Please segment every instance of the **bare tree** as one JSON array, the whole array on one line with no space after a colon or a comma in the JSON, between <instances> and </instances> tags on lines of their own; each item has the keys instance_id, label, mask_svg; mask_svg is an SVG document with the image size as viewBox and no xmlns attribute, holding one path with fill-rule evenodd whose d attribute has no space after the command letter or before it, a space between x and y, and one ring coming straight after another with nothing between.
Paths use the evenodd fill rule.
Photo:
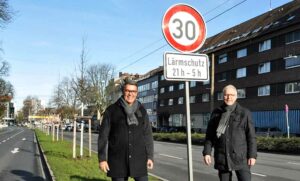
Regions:
<instances>
[{"instance_id":1,"label":"bare tree","mask_svg":"<svg viewBox=\"0 0 300 181\"><path fill-rule=\"evenodd\" d=\"M0 78L0 94L1 96L8 95L12 96L13 98L14 94L14 90L13 85L8 81L3 80L5 79Z\"/></svg>"},{"instance_id":2,"label":"bare tree","mask_svg":"<svg viewBox=\"0 0 300 181\"><path fill-rule=\"evenodd\" d=\"M13 12L10 7L8 3L8 0L0 0L0 28L3 28L5 24L10 22L12 18ZM4 61L0 56L0 77L7 76L8 76L9 70L9 66L8 62ZM2 48L0 46L0 52L3 52Z\"/></svg>"},{"instance_id":3,"label":"bare tree","mask_svg":"<svg viewBox=\"0 0 300 181\"><path fill-rule=\"evenodd\" d=\"M97 118L99 121L104 111L107 107L107 106L111 104L111 100L109 96L110 85L110 81L113 79L115 70L114 66L110 64L95 64L97 65L93 65L89 66L88 70L87 70L89 86L90 87L89 96L92 100L89 100L96 106L97 112Z\"/></svg>"},{"instance_id":4,"label":"bare tree","mask_svg":"<svg viewBox=\"0 0 300 181\"><path fill-rule=\"evenodd\" d=\"M23 107L22 109L24 117L25 118L29 119L28 118L29 115L37 114L42 108L41 104L41 100L34 96L27 96L25 100L23 102Z\"/></svg>"},{"instance_id":5,"label":"bare tree","mask_svg":"<svg viewBox=\"0 0 300 181\"><path fill-rule=\"evenodd\" d=\"M79 74L76 68L75 70L75 74L76 74L72 80L73 89L74 89L76 97L77 97L82 104L86 104L87 102L87 94L88 90L87 77L86 69L87 65L87 60L88 62L87 56L88 54L85 43L86 42L86 38L82 38L82 47L80 57L80 62L78 66Z\"/></svg>"},{"instance_id":6,"label":"bare tree","mask_svg":"<svg viewBox=\"0 0 300 181\"><path fill-rule=\"evenodd\" d=\"M8 3L8 0L0 0L0 27L1 27L5 26L3 25L10 22L12 18L13 12L11 9L11 8Z\"/></svg>"},{"instance_id":7,"label":"bare tree","mask_svg":"<svg viewBox=\"0 0 300 181\"><path fill-rule=\"evenodd\" d=\"M1 61L0 64L0 77L7 76L9 75L9 65L7 61L2 61L0 60ZM1 56L0 58L1 60Z\"/></svg>"},{"instance_id":8,"label":"bare tree","mask_svg":"<svg viewBox=\"0 0 300 181\"><path fill-rule=\"evenodd\" d=\"M56 114L60 114L61 116L61 118L73 118L73 117L76 112L76 96L74 90L72 86L72 81L67 77L65 77L56 87L54 91L54 93L51 100L51 104L56 107Z\"/></svg>"},{"instance_id":9,"label":"bare tree","mask_svg":"<svg viewBox=\"0 0 300 181\"><path fill-rule=\"evenodd\" d=\"M65 77L56 87L54 91L54 93L52 97L51 102L55 107L59 108L63 106L67 106L74 107L76 106L76 96L72 85L72 81L67 77Z\"/></svg>"}]
</instances>

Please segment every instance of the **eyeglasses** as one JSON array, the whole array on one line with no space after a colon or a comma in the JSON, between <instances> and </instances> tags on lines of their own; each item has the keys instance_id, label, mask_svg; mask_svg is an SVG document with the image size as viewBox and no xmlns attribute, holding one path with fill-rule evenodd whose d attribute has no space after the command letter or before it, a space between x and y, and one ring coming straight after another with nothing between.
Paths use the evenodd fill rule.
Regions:
<instances>
[{"instance_id":1,"label":"eyeglasses","mask_svg":"<svg viewBox=\"0 0 300 181\"><path fill-rule=\"evenodd\" d=\"M224 97L235 97L237 95L233 94L224 94Z\"/></svg>"},{"instance_id":2,"label":"eyeglasses","mask_svg":"<svg viewBox=\"0 0 300 181\"><path fill-rule=\"evenodd\" d=\"M136 94L138 92L135 90L130 90L126 89L123 91L127 94L132 93L132 94Z\"/></svg>"}]
</instances>

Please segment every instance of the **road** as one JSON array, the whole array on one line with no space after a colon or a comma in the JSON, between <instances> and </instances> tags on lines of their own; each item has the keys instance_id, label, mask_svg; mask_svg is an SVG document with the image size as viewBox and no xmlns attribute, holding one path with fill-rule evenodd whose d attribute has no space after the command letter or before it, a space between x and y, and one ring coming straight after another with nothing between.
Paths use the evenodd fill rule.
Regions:
<instances>
[{"instance_id":1,"label":"road","mask_svg":"<svg viewBox=\"0 0 300 181\"><path fill-rule=\"evenodd\" d=\"M27 181L44 181L45 177L41 163L34 132L29 129L21 127L9 127L3 128L0 132L0 180L7 181L11 180L18 181L24 180Z\"/></svg>"},{"instance_id":2,"label":"road","mask_svg":"<svg viewBox=\"0 0 300 181\"><path fill-rule=\"evenodd\" d=\"M259 152L257 162L255 166L251 169L252 173L252 181L298 181L300 177L300 156L290 155L263 153ZM186 145L182 144L178 144L162 142L155 142L155 165L154 169L150 171L150 173L160 177L167 181L188 181L187 151ZM217 172L212 166L209 167L205 165L202 160L202 154L203 146L193 146L193 168L194 180L201 181L218 181ZM92 134L92 149L95 153L97 150L97 134ZM86 132L84 135L84 145L87 147L88 140L87 139L88 137ZM66 139L71 139L72 136L71 133L64 133ZM79 137L78 139L77 144L79 144ZM236 181L236 178L232 179ZM79 136L79 133L76 134Z\"/></svg>"}]
</instances>

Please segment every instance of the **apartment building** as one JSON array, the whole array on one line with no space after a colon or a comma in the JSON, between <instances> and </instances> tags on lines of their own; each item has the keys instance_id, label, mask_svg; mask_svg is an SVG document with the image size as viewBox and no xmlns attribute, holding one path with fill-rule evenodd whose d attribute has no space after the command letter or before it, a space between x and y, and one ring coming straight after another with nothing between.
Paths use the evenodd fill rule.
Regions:
<instances>
[{"instance_id":1,"label":"apartment building","mask_svg":"<svg viewBox=\"0 0 300 181\"><path fill-rule=\"evenodd\" d=\"M157 127L157 111L158 91L158 77L159 79L158 73L162 71L163 71L163 67L159 67L155 69L150 71L144 75L140 76L138 80L138 89L139 93L138 96L138 100L142 103L145 108L147 112L149 117L149 121L150 121L153 127Z\"/></svg>"},{"instance_id":2,"label":"apartment building","mask_svg":"<svg viewBox=\"0 0 300 181\"><path fill-rule=\"evenodd\" d=\"M206 129L212 107L216 107L223 103L223 98L222 91L223 87L229 84L235 85L238 90L238 102L251 110L254 122L257 127L279 127L283 132L287 132L285 106L288 105L289 109L289 116L290 132L293 134L300 134L300 34L300 0L293 1L219 33L207 39L203 47L198 53L208 54L210 61L210 72L215 72L210 77L210 81L206 82L190 82L191 124L193 128L198 128L203 131ZM163 70L157 73L158 79L158 85L157 126L185 126L185 113L184 82L166 81L163 76Z\"/></svg>"}]
</instances>

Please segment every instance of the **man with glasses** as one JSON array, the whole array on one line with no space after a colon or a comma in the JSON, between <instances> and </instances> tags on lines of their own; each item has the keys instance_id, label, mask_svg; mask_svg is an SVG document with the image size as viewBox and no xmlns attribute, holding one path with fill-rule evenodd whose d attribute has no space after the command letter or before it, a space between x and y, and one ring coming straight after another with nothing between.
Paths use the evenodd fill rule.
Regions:
<instances>
[{"instance_id":1,"label":"man with glasses","mask_svg":"<svg viewBox=\"0 0 300 181\"><path fill-rule=\"evenodd\" d=\"M222 181L232 181L232 171L236 171L235 172L239 181L251 181L251 176L250 167L255 164L257 155L257 149L255 131L251 117L251 112L236 102L237 98L237 89L232 85L227 85L223 90L224 102L222 105L213 111L207 129L203 153L204 159L204 163L209 166L212 162L211 153L214 146L214 166L218 171L219 179Z\"/></svg>"},{"instance_id":2,"label":"man with glasses","mask_svg":"<svg viewBox=\"0 0 300 181\"><path fill-rule=\"evenodd\" d=\"M112 181L127 181L129 177L133 177L137 181L148 181L147 170L153 168L153 144L152 129L145 109L137 99L138 90L137 83L129 78L126 78L122 87L123 95L113 104L106 109L99 131L98 146L98 156L100 169L105 172L108 176L112 178Z\"/></svg>"}]
</instances>

